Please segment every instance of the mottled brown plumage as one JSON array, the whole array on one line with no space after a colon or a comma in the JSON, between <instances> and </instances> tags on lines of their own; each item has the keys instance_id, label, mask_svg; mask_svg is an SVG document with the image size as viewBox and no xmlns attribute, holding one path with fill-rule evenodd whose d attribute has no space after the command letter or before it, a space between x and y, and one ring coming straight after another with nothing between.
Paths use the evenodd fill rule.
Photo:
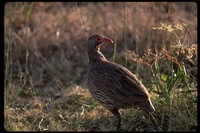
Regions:
<instances>
[{"instance_id":1,"label":"mottled brown plumage","mask_svg":"<svg viewBox=\"0 0 200 133\"><path fill-rule=\"evenodd\" d=\"M149 93L148 92L145 87L137 77L126 68L121 65L118 64L107 60L104 56L100 51L100 48L103 43L114 43L111 39L101 35L92 35L88 40L88 49L89 63L87 75L87 84L89 88L89 90L93 98L96 100L103 106L107 109L114 115L117 117L118 121L117 130L120 130L121 122L121 116L118 110L119 109L124 109L128 108L137 107L143 108L147 112L149 112L154 124L156 128L159 128L156 124L151 113L155 111L154 107L151 102Z\"/></svg>"}]
</instances>

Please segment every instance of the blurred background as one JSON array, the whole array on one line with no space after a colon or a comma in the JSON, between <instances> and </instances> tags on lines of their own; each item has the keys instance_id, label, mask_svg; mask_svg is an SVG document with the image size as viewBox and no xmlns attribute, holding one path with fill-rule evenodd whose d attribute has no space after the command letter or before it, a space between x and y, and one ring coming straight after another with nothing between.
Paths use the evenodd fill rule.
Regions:
<instances>
[{"instance_id":1,"label":"blurred background","mask_svg":"<svg viewBox=\"0 0 200 133\"><path fill-rule=\"evenodd\" d=\"M148 66L144 66L137 62L133 61L130 55L133 52L142 57L147 49L152 49L153 53L161 51L163 47L170 51L172 45L176 45L176 36L168 32L163 32L152 28L158 27L163 23L170 25L187 24L187 28L176 32L183 45L188 45L197 44L197 4L192 2L35 2L31 3L23 2L11 2L5 4L4 25L4 103L5 117L4 126L6 130L23 131L36 130L42 131L46 130L57 131L68 131L115 130L115 126L112 127L112 122L116 119L103 108L97 105L93 106L95 102L88 93L85 81L85 76L87 72L88 57L87 52L87 38L95 34L101 34L113 39L116 45L103 45L102 52L107 59L118 63L126 67L144 81L145 86L152 87L148 83L151 79L152 75ZM179 120L180 125L175 122L170 126L170 130L179 130L184 131L189 130L193 130L197 123L195 116L197 112L193 111L193 116L187 116L192 119ZM166 119L164 119L161 124L165 130L169 130L168 115ZM147 130L144 123L144 127L137 128L127 127L130 131ZM129 112L121 112L125 115L134 116ZM183 121L189 122L184 126ZM194 109L197 107L195 103ZM136 114L142 113L138 111ZM97 127L100 123L101 127ZM194 72L197 73L197 68ZM98 121L93 121L98 118Z\"/></svg>"}]
</instances>

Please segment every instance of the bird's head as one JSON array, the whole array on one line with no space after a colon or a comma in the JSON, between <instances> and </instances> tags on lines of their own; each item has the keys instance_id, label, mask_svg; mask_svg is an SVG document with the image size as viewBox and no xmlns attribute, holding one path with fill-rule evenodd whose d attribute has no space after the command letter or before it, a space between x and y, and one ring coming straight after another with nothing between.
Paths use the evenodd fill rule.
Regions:
<instances>
[{"instance_id":1,"label":"bird's head","mask_svg":"<svg viewBox=\"0 0 200 133\"><path fill-rule=\"evenodd\" d=\"M113 44L114 42L109 38L102 35L95 35L91 36L88 40L88 47L94 49L98 50L99 51L102 44L104 43L108 43Z\"/></svg>"}]
</instances>

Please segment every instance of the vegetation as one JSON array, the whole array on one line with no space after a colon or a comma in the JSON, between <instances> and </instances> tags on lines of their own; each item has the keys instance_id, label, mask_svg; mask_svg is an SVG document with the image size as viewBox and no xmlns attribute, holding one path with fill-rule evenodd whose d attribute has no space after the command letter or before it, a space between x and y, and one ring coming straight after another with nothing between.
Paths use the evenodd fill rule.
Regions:
<instances>
[{"instance_id":1,"label":"vegetation","mask_svg":"<svg viewBox=\"0 0 200 133\"><path fill-rule=\"evenodd\" d=\"M113 115L91 98L85 82L85 75L87 71L87 65L88 61L86 45L88 37L94 34L101 34L113 38L115 45L106 45L102 46L102 52L108 60L111 60L125 66L139 77L148 89L151 95L156 111L154 114L157 122L164 131L195 131L197 128L197 4L190 2L185 3L175 2L110 2L82 2L78 3L74 2L58 2L50 3L38 2L30 3L13 2L5 4L4 27L4 129L10 131L115 131L117 121ZM149 116L145 115L144 111L132 108L134 109L120 110L122 117L122 128L128 131L154 131L150 121Z\"/></svg>"}]
</instances>

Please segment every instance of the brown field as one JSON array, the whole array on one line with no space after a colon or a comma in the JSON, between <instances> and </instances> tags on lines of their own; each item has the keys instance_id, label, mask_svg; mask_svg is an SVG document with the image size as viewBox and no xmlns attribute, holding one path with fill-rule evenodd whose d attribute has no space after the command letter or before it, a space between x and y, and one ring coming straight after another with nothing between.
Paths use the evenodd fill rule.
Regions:
<instances>
[{"instance_id":1,"label":"brown field","mask_svg":"<svg viewBox=\"0 0 200 133\"><path fill-rule=\"evenodd\" d=\"M184 23L188 25L186 31L178 30L176 33L184 46L188 45L197 44L197 4L190 2L131 2L82 2L78 3L70 2L40 2L28 3L13 2L5 4L4 27L4 113L4 126L5 130L14 131L116 131L116 118L109 112L92 99L88 91L85 81L85 77L87 70L88 57L87 52L87 38L95 34L101 34L109 37L113 39L116 45L116 52L113 45L106 45L102 47L102 52L108 60L112 60L128 68L140 78L148 89L156 87L150 83L152 78L151 71L149 67L134 61L130 56L133 51L142 57L147 49L152 49L153 52L159 52L164 46L168 51L175 44L177 37L170 33L152 29L158 27L163 23L174 25ZM171 107L162 103L156 94L151 91L152 98L156 111L154 114L157 122L164 131L193 131L197 129L197 82L192 82L190 88L195 91L191 93L182 93L178 95L177 91L173 91ZM128 131L155 131L148 117L142 110L134 109L120 110L122 115L122 128ZM194 69L197 74L197 67L193 68L188 64L187 69ZM130 52L126 52L125 48L129 50ZM174 90L179 90L177 86Z\"/></svg>"}]
</instances>

